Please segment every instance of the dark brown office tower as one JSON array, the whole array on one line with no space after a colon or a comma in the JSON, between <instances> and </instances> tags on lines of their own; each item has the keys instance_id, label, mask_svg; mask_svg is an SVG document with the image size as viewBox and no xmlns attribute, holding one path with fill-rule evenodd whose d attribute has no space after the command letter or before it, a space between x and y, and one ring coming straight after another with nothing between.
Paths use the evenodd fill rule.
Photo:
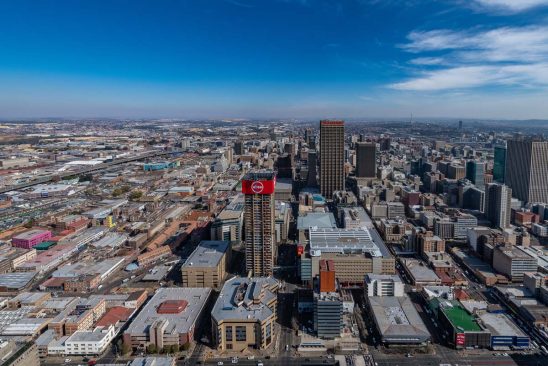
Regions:
<instances>
[{"instance_id":1,"label":"dark brown office tower","mask_svg":"<svg viewBox=\"0 0 548 366\"><path fill-rule=\"evenodd\" d=\"M320 122L320 190L322 195L327 199L331 199L334 191L344 190L344 122L335 120L324 120Z\"/></svg>"},{"instance_id":2,"label":"dark brown office tower","mask_svg":"<svg viewBox=\"0 0 548 366\"><path fill-rule=\"evenodd\" d=\"M245 249L246 263L246 271L253 276L271 276L273 273L273 268L275 252L275 205L274 194L276 179L275 174L271 171L263 171L259 172L252 172L245 175L242 181L242 191L245 195L244 212Z\"/></svg>"},{"instance_id":3,"label":"dark brown office tower","mask_svg":"<svg viewBox=\"0 0 548 366\"><path fill-rule=\"evenodd\" d=\"M376 177L376 144L368 142L358 142L355 144L356 148L356 177Z\"/></svg>"},{"instance_id":4,"label":"dark brown office tower","mask_svg":"<svg viewBox=\"0 0 548 366\"><path fill-rule=\"evenodd\" d=\"M244 151L244 145L242 141L236 141L234 144L234 153L237 155L243 155Z\"/></svg>"},{"instance_id":5,"label":"dark brown office tower","mask_svg":"<svg viewBox=\"0 0 548 366\"><path fill-rule=\"evenodd\" d=\"M390 150L391 140L390 138L381 138L383 139L379 140L380 150L382 151L386 151Z\"/></svg>"},{"instance_id":6,"label":"dark brown office tower","mask_svg":"<svg viewBox=\"0 0 548 366\"><path fill-rule=\"evenodd\" d=\"M292 155L286 153L278 157L276 161L275 165L277 172L277 178L287 178L294 179L295 172L294 167L294 160Z\"/></svg>"}]
</instances>

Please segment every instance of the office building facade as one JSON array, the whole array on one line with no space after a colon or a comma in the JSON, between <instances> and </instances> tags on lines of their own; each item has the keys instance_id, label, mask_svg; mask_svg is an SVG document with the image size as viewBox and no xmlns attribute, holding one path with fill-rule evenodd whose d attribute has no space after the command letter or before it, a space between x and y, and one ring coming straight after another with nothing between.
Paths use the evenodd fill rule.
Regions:
<instances>
[{"instance_id":1,"label":"office building facade","mask_svg":"<svg viewBox=\"0 0 548 366\"><path fill-rule=\"evenodd\" d=\"M314 294L314 329L318 337L324 339L332 339L340 337L343 326L343 302L338 292L321 292Z\"/></svg>"},{"instance_id":2,"label":"office building facade","mask_svg":"<svg viewBox=\"0 0 548 366\"><path fill-rule=\"evenodd\" d=\"M344 190L344 121L339 121L324 120L320 122L320 192L326 198L331 199L334 191Z\"/></svg>"},{"instance_id":3,"label":"office building facade","mask_svg":"<svg viewBox=\"0 0 548 366\"><path fill-rule=\"evenodd\" d=\"M355 143L356 149L356 172L355 170L356 177L376 177L376 143L360 142Z\"/></svg>"},{"instance_id":4,"label":"office building facade","mask_svg":"<svg viewBox=\"0 0 548 366\"><path fill-rule=\"evenodd\" d=\"M530 203L543 202L548 202L548 141L518 140L508 140L507 145L506 165L505 174L505 182L512 190L514 197L524 202Z\"/></svg>"},{"instance_id":5,"label":"office building facade","mask_svg":"<svg viewBox=\"0 0 548 366\"><path fill-rule=\"evenodd\" d=\"M471 160L466 163L466 178L479 188L483 188L485 183L485 163Z\"/></svg>"},{"instance_id":6,"label":"office building facade","mask_svg":"<svg viewBox=\"0 0 548 366\"><path fill-rule=\"evenodd\" d=\"M505 183L506 154L506 146L495 146L494 149L493 177L494 182Z\"/></svg>"},{"instance_id":7,"label":"office building facade","mask_svg":"<svg viewBox=\"0 0 548 366\"><path fill-rule=\"evenodd\" d=\"M487 185L485 197L485 212L487 217L493 226L503 229L510 226L511 205L512 189L505 185L496 183L491 184Z\"/></svg>"},{"instance_id":8,"label":"office building facade","mask_svg":"<svg viewBox=\"0 0 548 366\"><path fill-rule=\"evenodd\" d=\"M309 150L308 153L308 170L307 185L310 187L315 187L318 185L317 176L317 154L316 150Z\"/></svg>"}]
</instances>

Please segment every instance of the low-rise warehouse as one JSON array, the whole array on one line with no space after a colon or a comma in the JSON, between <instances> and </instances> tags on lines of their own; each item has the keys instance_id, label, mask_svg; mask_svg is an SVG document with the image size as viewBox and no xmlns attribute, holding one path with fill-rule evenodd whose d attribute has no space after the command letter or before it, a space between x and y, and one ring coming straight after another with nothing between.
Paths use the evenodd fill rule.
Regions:
<instances>
[{"instance_id":1,"label":"low-rise warehouse","mask_svg":"<svg viewBox=\"0 0 548 366\"><path fill-rule=\"evenodd\" d=\"M431 336L408 296L373 296L368 298L369 306L372 312L377 329L381 336L382 342L387 345L404 344L424 344L430 340Z\"/></svg>"},{"instance_id":2,"label":"low-rise warehouse","mask_svg":"<svg viewBox=\"0 0 548 366\"><path fill-rule=\"evenodd\" d=\"M522 349L529 348L530 338L526 335L523 332L507 315L499 313L484 313L479 315L481 322L491 333L491 348L495 350L518 348Z\"/></svg>"}]
</instances>

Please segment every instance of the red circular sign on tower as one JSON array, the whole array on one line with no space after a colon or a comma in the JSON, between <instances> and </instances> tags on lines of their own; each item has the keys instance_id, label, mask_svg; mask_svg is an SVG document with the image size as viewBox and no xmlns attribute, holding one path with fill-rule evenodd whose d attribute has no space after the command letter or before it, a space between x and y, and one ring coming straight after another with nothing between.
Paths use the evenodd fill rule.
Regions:
<instances>
[{"instance_id":1,"label":"red circular sign on tower","mask_svg":"<svg viewBox=\"0 0 548 366\"><path fill-rule=\"evenodd\" d=\"M263 183L259 181L254 181L251 185L251 189L254 193L259 194L263 191L264 187Z\"/></svg>"}]
</instances>

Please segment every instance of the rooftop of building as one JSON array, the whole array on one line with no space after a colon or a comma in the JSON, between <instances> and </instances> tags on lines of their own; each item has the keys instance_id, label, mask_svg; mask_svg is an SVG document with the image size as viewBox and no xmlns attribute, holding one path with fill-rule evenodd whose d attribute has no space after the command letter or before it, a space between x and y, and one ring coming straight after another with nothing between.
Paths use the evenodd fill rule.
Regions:
<instances>
[{"instance_id":1,"label":"rooftop of building","mask_svg":"<svg viewBox=\"0 0 548 366\"><path fill-rule=\"evenodd\" d=\"M246 278L236 277L226 281L212 310L212 317L218 322L226 320L247 320L254 319L258 321L262 321L267 319L273 315L273 311L267 305L277 297L275 290L279 285L278 281L271 277L258 277Z\"/></svg>"},{"instance_id":2,"label":"rooftop of building","mask_svg":"<svg viewBox=\"0 0 548 366\"><path fill-rule=\"evenodd\" d=\"M137 357L131 361L128 366L173 366L175 363L175 359L172 357Z\"/></svg>"},{"instance_id":3,"label":"rooftop of building","mask_svg":"<svg viewBox=\"0 0 548 366\"><path fill-rule=\"evenodd\" d=\"M221 260L223 256L227 251L230 245L229 241L201 241L194 251L192 253L185 262L181 268L184 269L191 267L206 267L211 268L217 266Z\"/></svg>"},{"instance_id":4,"label":"rooftop of building","mask_svg":"<svg viewBox=\"0 0 548 366\"><path fill-rule=\"evenodd\" d=\"M370 273L365 276L365 280L366 282L375 281L390 281L397 282L401 283L402 282L401 278L397 275L383 274L376 274Z\"/></svg>"},{"instance_id":5,"label":"rooftop of building","mask_svg":"<svg viewBox=\"0 0 548 366\"><path fill-rule=\"evenodd\" d=\"M87 330L85 331L77 331L68 337L65 343L80 342L99 342L108 337L107 329L97 328L92 331Z\"/></svg>"},{"instance_id":6,"label":"rooftop of building","mask_svg":"<svg viewBox=\"0 0 548 366\"><path fill-rule=\"evenodd\" d=\"M367 297L376 322L383 337L390 336L416 337L429 338L430 334L416 310L414 305L411 301L409 297L405 296L400 297L390 296L380 296Z\"/></svg>"},{"instance_id":7,"label":"rooftop of building","mask_svg":"<svg viewBox=\"0 0 548 366\"><path fill-rule=\"evenodd\" d=\"M345 229L336 228L330 229L315 228L313 226L310 230L310 254L317 257L323 253L339 253L344 254L359 253L368 254L374 257L390 256L389 252L384 243L374 228L370 229L365 227Z\"/></svg>"},{"instance_id":8,"label":"rooftop of building","mask_svg":"<svg viewBox=\"0 0 548 366\"><path fill-rule=\"evenodd\" d=\"M121 265L124 261L126 257L115 257L96 262L78 262L61 266L57 270L52 273L52 277L63 278L73 278L88 274L98 274L102 275L110 272L117 267Z\"/></svg>"},{"instance_id":9,"label":"rooftop of building","mask_svg":"<svg viewBox=\"0 0 548 366\"><path fill-rule=\"evenodd\" d=\"M474 332L483 330L481 328L472 315L469 314L465 309L458 301L453 301L445 300L440 302L440 310L446 315L449 320L458 330L465 331Z\"/></svg>"},{"instance_id":10,"label":"rooftop of building","mask_svg":"<svg viewBox=\"0 0 548 366\"><path fill-rule=\"evenodd\" d=\"M211 292L211 288L160 288L132 321L125 332L127 334L144 334L153 323L160 320L165 320L168 324L165 332L183 334L189 332L195 324L203 309ZM174 301L186 300L188 304L181 312L175 313L164 313L160 314L158 310L161 305L167 301Z\"/></svg>"},{"instance_id":11,"label":"rooftop of building","mask_svg":"<svg viewBox=\"0 0 548 366\"><path fill-rule=\"evenodd\" d=\"M507 256L513 259L536 260L532 256L528 254L524 251L517 247L512 245L508 245L506 246L501 246L497 248L500 252L504 253Z\"/></svg>"},{"instance_id":12,"label":"rooftop of building","mask_svg":"<svg viewBox=\"0 0 548 366\"><path fill-rule=\"evenodd\" d=\"M305 215L297 217L297 230L307 230L311 228L335 228L337 227L335 218L332 212L310 212Z\"/></svg>"},{"instance_id":13,"label":"rooftop of building","mask_svg":"<svg viewBox=\"0 0 548 366\"><path fill-rule=\"evenodd\" d=\"M502 313L491 313L487 312L479 315L479 317L484 326L491 331L492 336L515 336L524 337L526 336L524 332L506 315Z\"/></svg>"},{"instance_id":14,"label":"rooftop of building","mask_svg":"<svg viewBox=\"0 0 548 366\"><path fill-rule=\"evenodd\" d=\"M404 265L411 274L416 282L440 282L440 279L433 270L429 269L427 265L420 261L415 259L410 258L406 258L401 260Z\"/></svg>"},{"instance_id":15,"label":"rooftop of building","mask_svg":"<svg viewBox=\"0 0 548 366\"><path fill-rule=\"evenodd\" d=\"M18 234L12 238L14 239L23 240L29 240L38 235L41 235L49 232L48 230L40 229L32 229L19 234Z\"/></svg>"},{"instance_id":16,"label":"rooftop of building","mask_svg":"<svg viewBox=\"0 0 548 366\"><path fill-rule=\"evenodd\" d=\"M275 179L276 175L273 171L252 171L254 172L249 172L244 175L243 180L256 180L254 181L263 180L271 180Z\"/></svg>"}]
</instances>

